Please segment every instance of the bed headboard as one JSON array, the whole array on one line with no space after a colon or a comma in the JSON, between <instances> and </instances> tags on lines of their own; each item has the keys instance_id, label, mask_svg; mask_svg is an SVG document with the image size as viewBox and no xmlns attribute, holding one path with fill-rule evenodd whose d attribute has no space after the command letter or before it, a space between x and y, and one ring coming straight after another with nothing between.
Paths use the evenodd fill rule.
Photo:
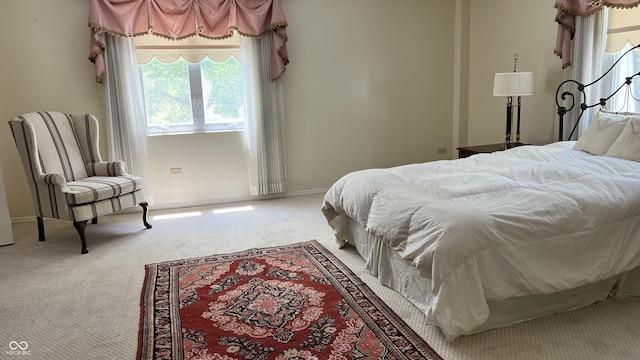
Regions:
<instances>
[{"instance_id":1,"label":"bed headboard","mask_svg":"<svg viewBox=\"0 0 640 360\"><path fill-rule=\"evenodd\" d=\"M614 69L623 58L636 49L640 49L640 45L636 45L627 51L606 71L599 77L591 83L585 84L573 79L563 81L558 87L556 91L556 99L557 113L559 116L559 128L558 139L559 141L571 139L581 120L585 110L597 106L606 107L607 101L625 87L631 85L634 77L640 77L640 72L628 76L625 81L608 96L592 104L587 104L586 90L590 87L598 83L608 74ZM573 126L568 137L564 140L564 116L573 110L579 111L577 120ZM579 106L576 106L577 97L581 99ZM567 101L569 106L564 106Z\"/></svg>"}]
</instances>

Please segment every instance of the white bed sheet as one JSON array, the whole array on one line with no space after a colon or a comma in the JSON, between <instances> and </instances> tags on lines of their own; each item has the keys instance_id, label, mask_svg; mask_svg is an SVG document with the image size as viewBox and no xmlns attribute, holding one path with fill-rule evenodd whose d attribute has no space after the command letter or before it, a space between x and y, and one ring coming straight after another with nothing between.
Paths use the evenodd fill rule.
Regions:
<instances>
[{"instance_id":1,"label":"white bed sheet","mask_svg":"<svg viewBox=\"0 0 640 360\"><path fill-rule=\"evenodd\" d=\"M546 295L522 296L495 302L487 301L489 309L489 316L483 324L461 335L468 335L533 319L553 314L572 310L605 300L610 297L640 296L640 268L636 268L628 272L591 284L568 290ZM353 219L347 218L343 228L337 229L336 236L343 242L355 247L365 261L366 267L371 273L379 279L380 283L397 291L405 297L426 315L426 323L435 326L440 326L434 319L429 317L432 298L430 293L431 281L420 276L414 266L409 262L403 259L385 244L367 232ZM455 336L449 336L447 340L453 340Z\"/></svg>"},{"instance_id":2,"label":"white bed sheet","mask_svg":"<svg viewBox=\"0 0 640 360\"><path fill-rule=\"evenodd\" d=\"M428 281L428 303L424 310L430 322L437 325L449 339L476 331L489 320L490 304L513 298L558 293L612 278L640 266L640 164L631 161L587 154L571 148L572 143L561 142L544 146L525 146L491 154L481 154L464 159L417 164L385 169L363 170L346 175L335 183L326 194L322 210L337 234L345 228L348 219L352 219L368 233L414 267L417 273Z\"/></svg>"}]
</instances>

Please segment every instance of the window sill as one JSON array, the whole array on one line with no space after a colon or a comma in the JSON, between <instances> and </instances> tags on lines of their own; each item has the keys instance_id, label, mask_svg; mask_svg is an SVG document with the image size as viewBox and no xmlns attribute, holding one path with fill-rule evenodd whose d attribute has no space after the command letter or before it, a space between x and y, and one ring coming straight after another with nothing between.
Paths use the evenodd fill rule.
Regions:
<instances>
[{"instance_id":1,"label":"window sill","mask_svg":"<svg viewBox=\"0 0 640 360\"><path fill-rule=\"evenodd\" d=\"M217 130L195 131L177 131L171 132L173 131L160 132L148 133L147 136L149 137L162 136L185 135L203 134L218 133L240 132L244 132L244 129L229 129L227 130Z\"/></svg>"}]
</instances>

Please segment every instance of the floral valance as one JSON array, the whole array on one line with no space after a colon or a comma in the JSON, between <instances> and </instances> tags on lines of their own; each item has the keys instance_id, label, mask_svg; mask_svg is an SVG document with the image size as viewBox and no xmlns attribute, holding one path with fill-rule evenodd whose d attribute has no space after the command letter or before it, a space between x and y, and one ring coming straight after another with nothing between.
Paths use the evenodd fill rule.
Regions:
<instances>
[{"instance_id":1,"label":"floral valance","mask_svg":"<svg viewBox=\"0 0 640 360\"><path fill-rule=\"evenodd\" d=\"M96 64L96 81L102 82L105 70L104 55L106 41L105 34L116 36L134 36L151 33L160 36L177 40L193 36L198 36L214 39L221 39L231 36L235 30L242 35L257 37L268 31L272 31L271 70L271 79L276 80L283 74L288 60L286 45L287 37L286 31L287 23L282 9L278 0L90 0L89 26L91 30L90 60Z\"/></svg>"},{"instance_id":2,"label":"floral valance","mask_svg":"<svg viewBox=\"0 0 640 360\"><path fill-rule=\"evenodd\" d=\"M571 43L575 32L576 16L588 16L600 10L604 7L625 8L630 8L640 5L640 0L603 0L599 1L583 0L556 0L555 7L557 11L555 20L558 24L558 30L556 44L554 51L562 60L562 67L563 69L571 65Z\"/></svg>"}]
</instances>

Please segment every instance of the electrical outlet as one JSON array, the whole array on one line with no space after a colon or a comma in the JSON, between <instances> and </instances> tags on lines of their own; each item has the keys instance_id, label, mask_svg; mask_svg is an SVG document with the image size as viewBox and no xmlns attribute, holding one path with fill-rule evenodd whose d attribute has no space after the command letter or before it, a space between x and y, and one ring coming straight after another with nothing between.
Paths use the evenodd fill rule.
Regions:
<instances>
[{"instance_id":1,"label":"electrical outlet","mask_svg":"<svg viewBox=\"0 0 640 360\"><path fill-rule=\"evenodd\" d=\"M438 154L445 154L447 153L447 149L445 148L439 148L437 151Z\"/></svg>"},{"instance_id":2,"label":"electrical outlet","mask_svg":"<svg viewBox=\"0 0 640 360\"><path fill-rule=\"evenodd\" d=\"M168 169L170 170L170 175L181 175L182 173L182 168L172 168Z\"/></svg>"}]
</instances>

